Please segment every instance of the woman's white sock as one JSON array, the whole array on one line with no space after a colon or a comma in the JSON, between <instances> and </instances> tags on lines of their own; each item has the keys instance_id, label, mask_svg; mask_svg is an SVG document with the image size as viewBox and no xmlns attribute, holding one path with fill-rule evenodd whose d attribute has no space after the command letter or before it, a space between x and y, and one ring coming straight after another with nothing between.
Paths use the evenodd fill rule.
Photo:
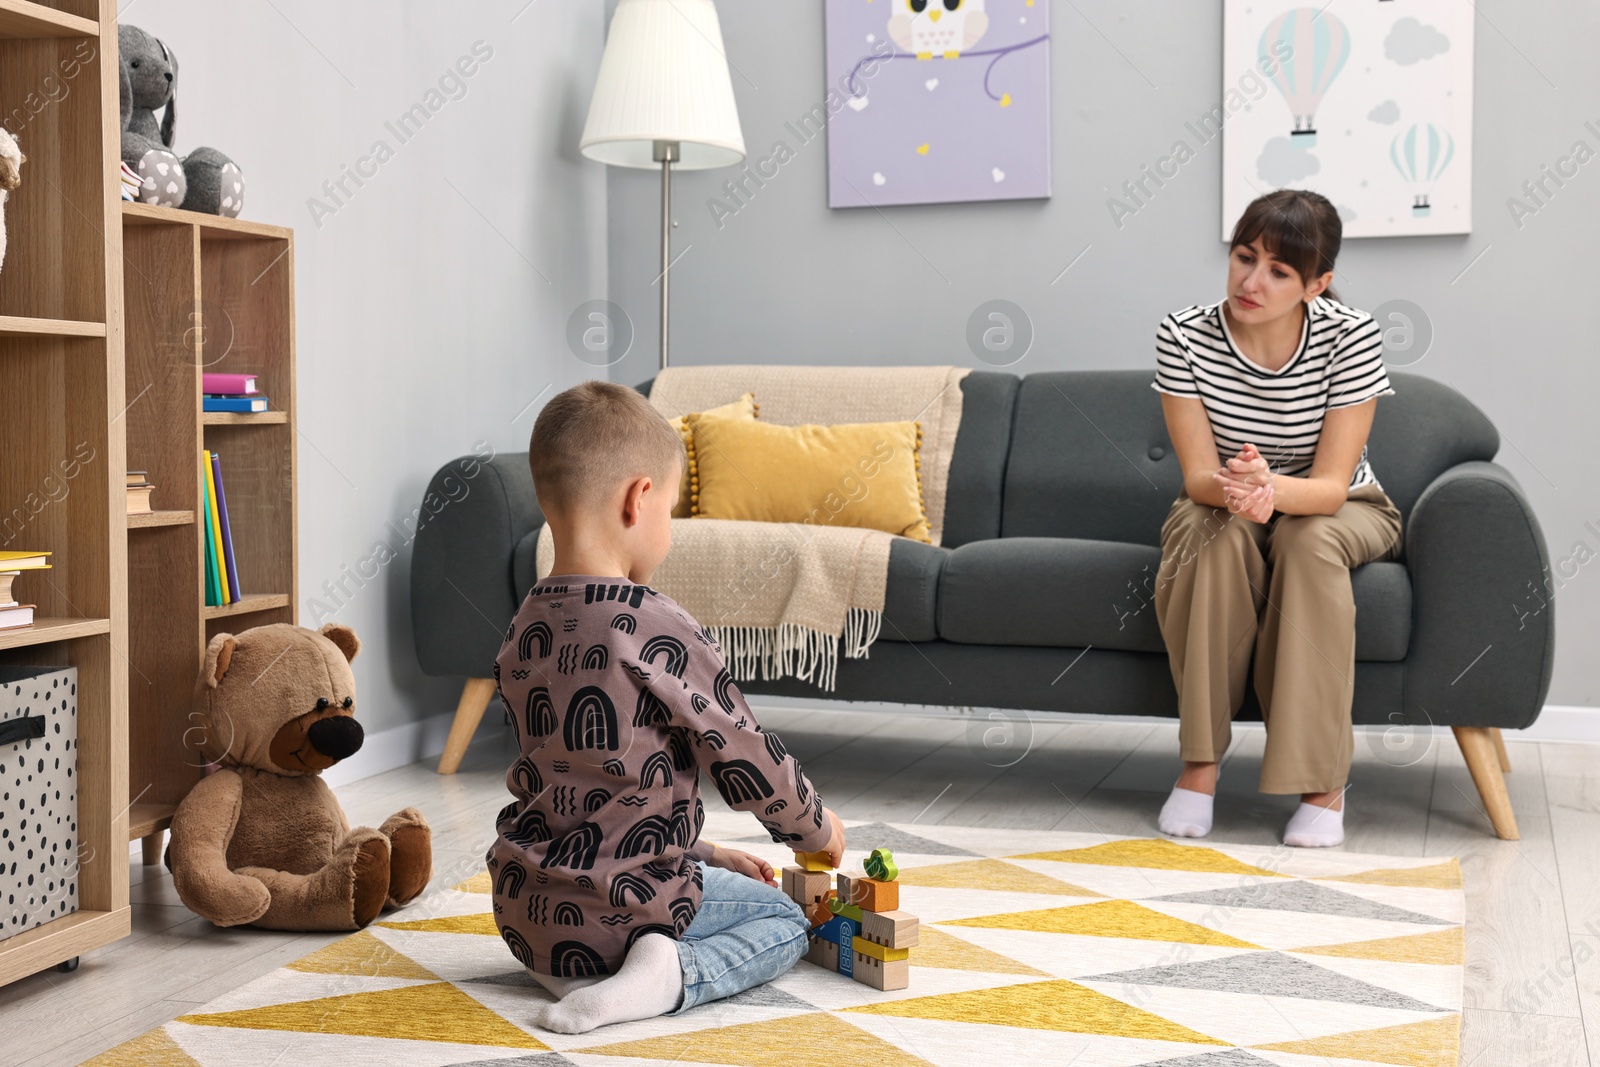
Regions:
<instances>
[{"instance_id":1,"label":"woman's white sock","mask_svg":"<svg viewBox=\"0 0 1600 1067\"><path fill-rule=\"evenodd\" d=\"M545 1029L563 1033L583 1033L607 1024L655 1017L677 1008L683 993L683 972L675 940L657 932L641 936L628 953L622 966L614 976L566 993L558 1002L544 1007L535 1015L535 1023Z\"/></svg>"},{"instance_id":2,"label":"woman's white sock","mask_svg":"<svg viewBox=\"0 0 1600 1067\"><path fill-rule=\"evenodd\" d=\"M1297 847L1330 847L1342 844L1344 837L1342 822L1343 809L1336 810L1302 801L1287 825L1284 835L1284 844Z\"/></svg>"},{"instance_id":3,"label":"woman's white sock","mask_svg":"<svg viewBox=\"0 0 1600 1067\"><path fill-rule=\"evenodd\" d=\"M1193 791L1175 786L1160 813L1158 820L1159 829L1167 835L1179 837L1205 837L1212 830L1214 795Z\"/></svg>"}]
</instances>

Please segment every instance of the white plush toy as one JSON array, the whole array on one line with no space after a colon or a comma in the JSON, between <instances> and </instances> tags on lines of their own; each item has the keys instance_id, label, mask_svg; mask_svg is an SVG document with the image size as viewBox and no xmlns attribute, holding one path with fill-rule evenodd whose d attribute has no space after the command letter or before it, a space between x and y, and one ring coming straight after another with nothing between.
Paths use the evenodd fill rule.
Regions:
<instances>
[{"instance_id":1,"label":"white plush toy","mask_svg":"<svg viewBox=\"0 0 1600 1067\"><path fill-rule=\"evenodd\" d=\"M4 127L0 127L0 265L3 265L7 243L3 209L9 195L9 190L16 188L20 185L20 167L26 158L22 153L14 137Z\"/></svg>"}]
</instances>

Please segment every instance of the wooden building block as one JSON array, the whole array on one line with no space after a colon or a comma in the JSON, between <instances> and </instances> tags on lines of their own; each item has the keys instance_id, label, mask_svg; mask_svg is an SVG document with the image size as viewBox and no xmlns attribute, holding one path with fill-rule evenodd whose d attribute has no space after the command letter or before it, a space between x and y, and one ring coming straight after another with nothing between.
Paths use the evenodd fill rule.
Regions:
<instances>
[{"instance_id":1,"label":"wooden building block","mask_svg":"<svg viewBox=\"0 0 1600 1067\"><path fill-rule=\"evenodd\" d=\"M892 853L889 849L880 847L873 850L863 863L867 874L874 878L885 881L892 881L896 879L898 874L898 869L892 857Z\"/></svg>"},{"instance_id":2,"label":"wooden building block","mask_svg":"<svg viewBox=\"0 0 1600 1067\"><path fill-rule=\"evenodd\" d=\"M795 889L798 895L791 896L804 907L822 901L831 889L831 880L827 872L815 872L794 868L797 872L794 878Z\"/></svg>"},{"instance_id":3,"label":"wooden building block","mask_svg":"<svg viewBox=\"0 0 1600 1067\"><path fill-rule=\"evenodd\" d=\"M815 927L825 924L835 916L829 904L837 897L834 889L828 889L821 900L806 906L806 912L808 920L811 926Z\"/></svg>"},{"instance_id":4,"label":"wooden building block","mask_svg":"<svg viewBox=\"0 0 1600 1067\"><path fill-rule=\"evenodd\" d=\"M918 944L920 923L916 916L904 911L892 910L878 912L864 911L861 920L862 936L890 948L907 948Z\"/></svg>"},{"instance_id":5,"label":"wooden building block","mask_svg":"<svg viewBox=\"0 0 1600 1067\"><path fill-rule=\"evenodd\" d=\"M852 947L855 952L871 957L881 962L895 961L907 959L910 954L909 949L901 948L890 948L858 935L852 939Z\"/></svg>"},{"instance_id":6,"label":"wooden building block","mask_svg":"<svg viewBox=\"0 0 1600 1067\"><path fill-rule=\"evenodd\" d=\"M845 916L835 916L833 919L811 931L811 936L833 941L847 947L853 945L853 938L859 931L859 925L853 920Z\"/></svg>"},{"instance_id":7,"label":"wooden building block","mask_svg":"<svg viewBox=\"0 0 1600 1067\"><path fill-rule=\"evenodd\" d=\"M898 908L898 893L899 883L895 881L885 881L869 878L852 880L852 901L865 911L880 912L893 911Z\"/></svg>"},{"instance_id":8,"label":"wooden building block","mask_svg":"<svg viewBox=\"0 0 1600 1067\"><path fill-rule=\"evenodd\" d=\"M838 968L838 956L839 946L834 942L819 938L813 938L804 959L809 962L826 970L836 972Z\"/></svg>"},{"instance_id":9,"label":"wooden building block","mask_svg":"<svg viewBox=\"0 0 1600 1067\"><path fill-rule=\"evenodd\" d=\"M883 962L866 955L855 953L851 977L873 988L886 991L905 989L909 987L909 962L905 960Z\"/></svg>"},{"instance_id":10,"label":"wooden building block","mask_svg":"<svg viewBox=\"0 0 1600 1067\"><path fill-rule=\"evenodd\" d=\"M864 873L859 871L852 872L838 871L835 877L836 887L840 899L847 903L859 903L854 896L855 891L853 887L857 881L866 877Z\"/></svg>"},{"instance_id":11,"label":"wooden building block","mask_svg":"<svg viewBox=\"0 0 1600 1067\"><path fill-rule=\"evenodd\" d=\"M800 866L808 871L819 872L831 871L835 868L827 851L801 852L796 854Z\"/></svg>"}]
</instances>

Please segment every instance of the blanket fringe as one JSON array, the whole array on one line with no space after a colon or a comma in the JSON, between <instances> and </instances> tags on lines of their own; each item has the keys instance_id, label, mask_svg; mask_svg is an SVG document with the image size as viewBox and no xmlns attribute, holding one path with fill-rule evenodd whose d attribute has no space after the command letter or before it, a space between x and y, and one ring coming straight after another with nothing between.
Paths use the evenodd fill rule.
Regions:
<instances>
[{"instance_id":1,"label":"blanket fringe","mask_svg":"<svg viewBox=\"0 0 1600 1067\"><path fill-rule=\"evenodd\" d=\"M814 683L827 692L835 688L841 637L796 624L785 623L774 627L740 626L711 626L705 627L721 647L733 678L742 681L756 678L773 679L790 676ZM869 648L881 632L882 612L852 607L848 609L842 634L844 655L848 658L867 658Z\"/></svg>"}]
</instances>

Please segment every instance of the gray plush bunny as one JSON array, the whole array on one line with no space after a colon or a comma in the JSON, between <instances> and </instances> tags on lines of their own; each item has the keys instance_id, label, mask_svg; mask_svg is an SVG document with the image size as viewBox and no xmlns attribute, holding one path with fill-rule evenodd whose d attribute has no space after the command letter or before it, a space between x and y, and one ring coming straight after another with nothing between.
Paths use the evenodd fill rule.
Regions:
<instances>
[{"instance_id":1,"label":"gray plush bunny","mask_svg":"<svg viewBox=\"0 0 1600 1067\"><path fill-rule=\"evenodd\" d=\"M180 159L172 150L175 136L175 94L178 66L175 55L157 38L136 26L119 25L118 39L121 74L121 157L144 179L138 193L139 201L235 218L242 208L244 187L242 171L228 156L216 149L201 146ZM164 105L166 113L158 125L154 111Z\"/></svg>"}]
</instances>

